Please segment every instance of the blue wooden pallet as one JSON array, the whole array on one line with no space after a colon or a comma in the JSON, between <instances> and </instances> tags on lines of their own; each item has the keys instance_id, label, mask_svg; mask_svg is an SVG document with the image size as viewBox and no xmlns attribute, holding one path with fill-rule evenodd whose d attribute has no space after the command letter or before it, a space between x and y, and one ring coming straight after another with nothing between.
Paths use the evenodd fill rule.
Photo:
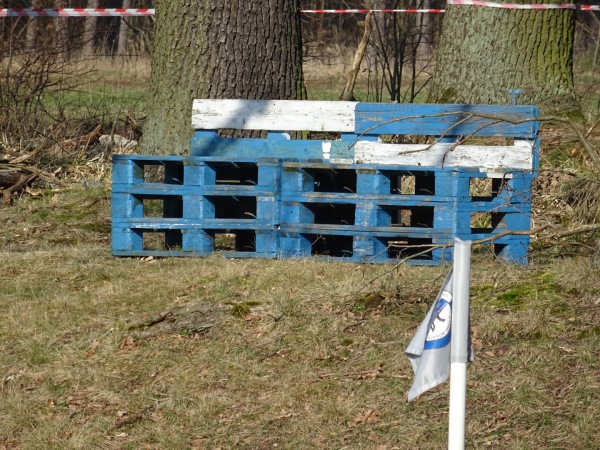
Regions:
<instances>
[{"instance_id":1,"label":"blue wooden pallet","mask_svg":"<svg viewBox=\"0 0 600 450\"><path fill-rule=\"evenodd\" d=\"M332 256L357 261L387 262L411 253L411 247L451 245L455 236L464 239L488 239L507 230L525 230L529 228L530 202L524 201L523 195L503 195L512 185L512 179L508 179L487 198L470 196L469 190L471 178L482 177L479 172L453 169L435 170L413 167L389 167L377 165L361 165L283 162L281 202L281 247L283 256L310 256L315 254L315 248L327 247L317 239L326 235L325 241L335 241L330 252ZM527 237L498 240L498 251L501 256L522 261L522 249ZM437 264L452 257L451 251L436 248L412 261L422 264L426 261ZM474 216L488 214L489 228L476 229L472 225ZM400 178L411 176L413 194L403 194ZM328 171L341 178L339 183L322 187Z\"/></svg>"},{"instance_id":2,"label":"blue wooden pallet","mask_svg":"<svg viewBox=\"0 0 600 450\"><path fill-rule=\"evenodd\" d=\"M238 257L276 257L277 251L279 204L277 198L279 186L279 162L267 159L256 161L227 161L210 158L195 158L170 156L160 158L141 155L114 155L112 210L113 222L113 255L132 256L154 255L159 256L206 256L214 252L218 246L214 240L234 236L234 246L226 254ZM151 202L160 203L159 208Z\"/></svg>"},{"instance_id":3,"label":"blue wooden pallet","mask_svg":"<svg viewBox=\"0 0 600 450\"><path fill-rule=\"evenodd\" d=\"M353 132L343 131L341 125L337 134L316 130L297 133L294 139L290 134L277 131L269 132L267 138L227 138L219 137L219 129L196 129L191 141L190 156L212 156L220 158L253 158L257 156L305 161L335 162L340 161L355 162L355 144L360 141L370 141L377 140L383 136L407 136L436 137L448 142L467 136L475 138L496 137L538 140L539 124L535 119L540 114L535 106L455 105L363 103L354 103ZM539 167L539 156L536 150L534 154L533 167ZM244 111L236 111L237 115L243 116ZM246 119L240 118L241 123Z\"/></svg>"},{"instance_id":4,"label":"blue wooden pallet","mask_svg":"<svg viewBox=\"0 0 600 450\"><path fill-rule=\"evenodd\" d=\"M453 239L488 239L508 231L526 231L530 227L531 185L539 164L538 108L527 106L377 104L341 102L231 101L195 100L193 121L196 125L189 156L114 155L113 162L113 254L125 256L206 256L220 250L231 257L322 257L357 262L392 262L412 256L411 264L437 264L451 260ZM528 235L504 235L496 239L492 247L495 254L512 262L527 263ZM222 138L220 129L267 130L258 138ZM304 129L304 119L313 128Z\"/></svg>"},{"instance_id":5,"label":"blue wooden pallet","mask_svg":"<svg viewBox=\"0 0 600 450\"><path fill-rule=\"evenodd\" d=\"M233 235L237 242L225 255L235 257L309 257L324 256L362 262L387 262L419 252L428 246L451 245L455 236L465 239L483 239L510 229L525 230L529 225L530 202L513 202L516 197L496 195L483 201L468 195L469 178L465 172L454 169L439 170L371 165L309 163L268 159L250 162L236 158L220 159L201 157L156 157L129 155L115 155L113 177L113 251L114 255L208 256L218 248L215 241L220 236ZM498 240L503 256L516 260L522 260L527 237ZM438 264L451 257L451 251L438 248L410 260L419 264ZM489 229L472 229L472 214L490 213ZM402 194L402 176L413 178L412 194ZM145 208L146 201L161 201L162 207L152 215ZM146 174L156 167L165 168L159 180L148 180ZM158 247L148 248L144 241L157 235L164 236ZM248 199L252 210L247 212L234 208L238 205L247 206L241 199ZM328 172L343 179L330 179Z\"/></svg>"}]
</instances>

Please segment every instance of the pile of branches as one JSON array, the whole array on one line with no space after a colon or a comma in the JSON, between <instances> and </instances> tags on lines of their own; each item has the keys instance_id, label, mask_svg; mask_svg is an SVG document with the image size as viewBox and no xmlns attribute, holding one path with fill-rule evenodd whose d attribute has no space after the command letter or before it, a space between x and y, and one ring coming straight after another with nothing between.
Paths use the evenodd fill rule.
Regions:
<instances>
[{"instance_id":1,"label":"pile of branches","mask_svg":"<svg viewBox=\"0 0 600 450\"><path fill-rule=\"evenodd\" d=\"M35 181L40 179L47 185L54 187L62 186L63 182L58 178L61 168L53 170L49 167L44 169L40 167L40 162L45 158L58 159L63 154L72 154L95 144L101 138L101 125L97 125L92 131L83 135L57 141L48 141L33 150L24 153L15 148L6 145L0 155L0 190L5 204L11 204L13 199L23 193Z\"/></svg>"}]
</instances>

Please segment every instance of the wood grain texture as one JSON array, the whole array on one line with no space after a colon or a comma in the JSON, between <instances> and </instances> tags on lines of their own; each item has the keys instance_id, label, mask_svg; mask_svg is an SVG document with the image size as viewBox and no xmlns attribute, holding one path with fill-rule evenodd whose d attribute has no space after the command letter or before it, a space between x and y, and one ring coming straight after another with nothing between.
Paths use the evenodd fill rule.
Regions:
<instances>
[{"instance_id":1,"label":"wood grain texture","mask_svg":"<svg viewBox=\"0 0 600 450\"><path fill-rule=\"evenodd\" d=\"M224 129L284 131L297 131L354 132L355 126L355 102L329 101L271 100L221 100L197 99L193 101L192 114L192 128L197 129Z\"/></svg>"}]
</instances>

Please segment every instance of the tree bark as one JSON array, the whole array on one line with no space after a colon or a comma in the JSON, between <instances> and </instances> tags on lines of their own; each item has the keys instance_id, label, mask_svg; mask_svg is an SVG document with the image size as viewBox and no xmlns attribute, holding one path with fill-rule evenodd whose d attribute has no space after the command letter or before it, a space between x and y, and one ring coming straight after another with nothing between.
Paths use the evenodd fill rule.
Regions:
<instances>
[{"instance_id":1,"label":"tree bark","mask_svg":"<svg viewBox=\"0 0 600 450\"><path fill-rule=\"evenodd\" d=\"M190 124L192 100L198 98L282 99L299 99L304 97L299 6L298 0L271 0L267 2L256 0L176 0L172 1L156 0L156 18L151 80L151 95L142 143L144 151L151 154L183 154L188 152L192 132Z\"/></svg>"},{"instance_id":2,"label":"tree bark","mask_svg":"<svg viewBox=\"0 0 600 450\"><path fill-rule=\"evenodd\" d=\"M568 114L580 112L574 93L573 72L573 48L575 24L575 12L571 10L512 10L466 6L447 5L430 95L430 101L442 103L465 103L506 104L512 102L511 89L519 89L518 104L537 104L544 112L553 113L559 112ZM510 3L525 3L529 0L510 0ZM557 0L542 0L541 3L557 3Z\"/></svg>"},{"instance_id":3,"label":"tree bark","mask_svg":"<svg viewBox=\"0 0 600 450\"><path fill-rule=\"evenodd\" d=\"M15 172L0 172L0 188L4 189L9 188L18 183L21 179L23 175L19 173Z\"/></svg>"}]
</instances>

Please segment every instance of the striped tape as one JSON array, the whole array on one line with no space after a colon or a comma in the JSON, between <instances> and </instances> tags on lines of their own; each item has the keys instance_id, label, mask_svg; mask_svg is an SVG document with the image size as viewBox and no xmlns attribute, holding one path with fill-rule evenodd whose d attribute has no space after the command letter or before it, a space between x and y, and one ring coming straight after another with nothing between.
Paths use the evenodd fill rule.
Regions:
<instances>
[{"instance_id":1,"label":"striped tape","mask_svg":"<svg viewBox=\"0 0 600 450\"><path fill-rule=\"evenodd\" d=\"M600 11L600 5L590 5L568 4L520 4L498 3L475 0L447 0L447 5L466 5L486 7L494 8L511 9L533 10L556 9L578 9L590 11Z\"/></svg>"},{"instance_id":2,"label":"striped tape","mask_svg":"<svg viewBox=\"0 0 600 450\"><path fill-rule=\"evenodd\" d=\"M139 16L155 16L155 9L130 9L108 8L36 8L26 8L4 9L0 8L0 17L95 17L93 16L106 17ZM390 13L443 13L444 9L322 9L320 10L300 10L301 13L312 14L367 13L373 12Z\"/></svg>"},{"instance_id":3,"label":"striped tape","mask_svg":"<svg viewBox=\"0 0 600 450\"><path fill-rule=\"evenodd\" d=\"M30 8L8 9L0 8L0 17L114 17L137 16L155 16L155 9L144 9L140 8L134 9L110 8L57 8L53 9L47 8Z\"/></svg>"},{"instance_id":4,"label":"striped tape","mask_svg":"<svg viewBox=\"0 0 600 450\"><path fill-rule=\"evenodd\" d=\"M143 16L155 16L155 9L138 8L134 9L112 8L0 8L0 17L120 17ZM579 9L585 11L600 11L600 5L558 4L518 4L498 3L475 0L447 0L447 5L464 5L508 9L533 10L558 9L568 9L572 10ZM444 13L445 9L322 9L318 10L300 10L301 13L310 14L338 14L373 13Z\"/></svg>"},{"instance_id":5,"label":"striped tape","mask_svg":"<svg viewBox=\"0 0 600 450\"><path fill-rule=\"evenodd\" d=\"M329 9L325 10L301 10L300 13L311 14L332 14L355 13L373 13L377 12L384 13L443 13L446 11L442 9Z\"/></svg>"}]
</instances>

